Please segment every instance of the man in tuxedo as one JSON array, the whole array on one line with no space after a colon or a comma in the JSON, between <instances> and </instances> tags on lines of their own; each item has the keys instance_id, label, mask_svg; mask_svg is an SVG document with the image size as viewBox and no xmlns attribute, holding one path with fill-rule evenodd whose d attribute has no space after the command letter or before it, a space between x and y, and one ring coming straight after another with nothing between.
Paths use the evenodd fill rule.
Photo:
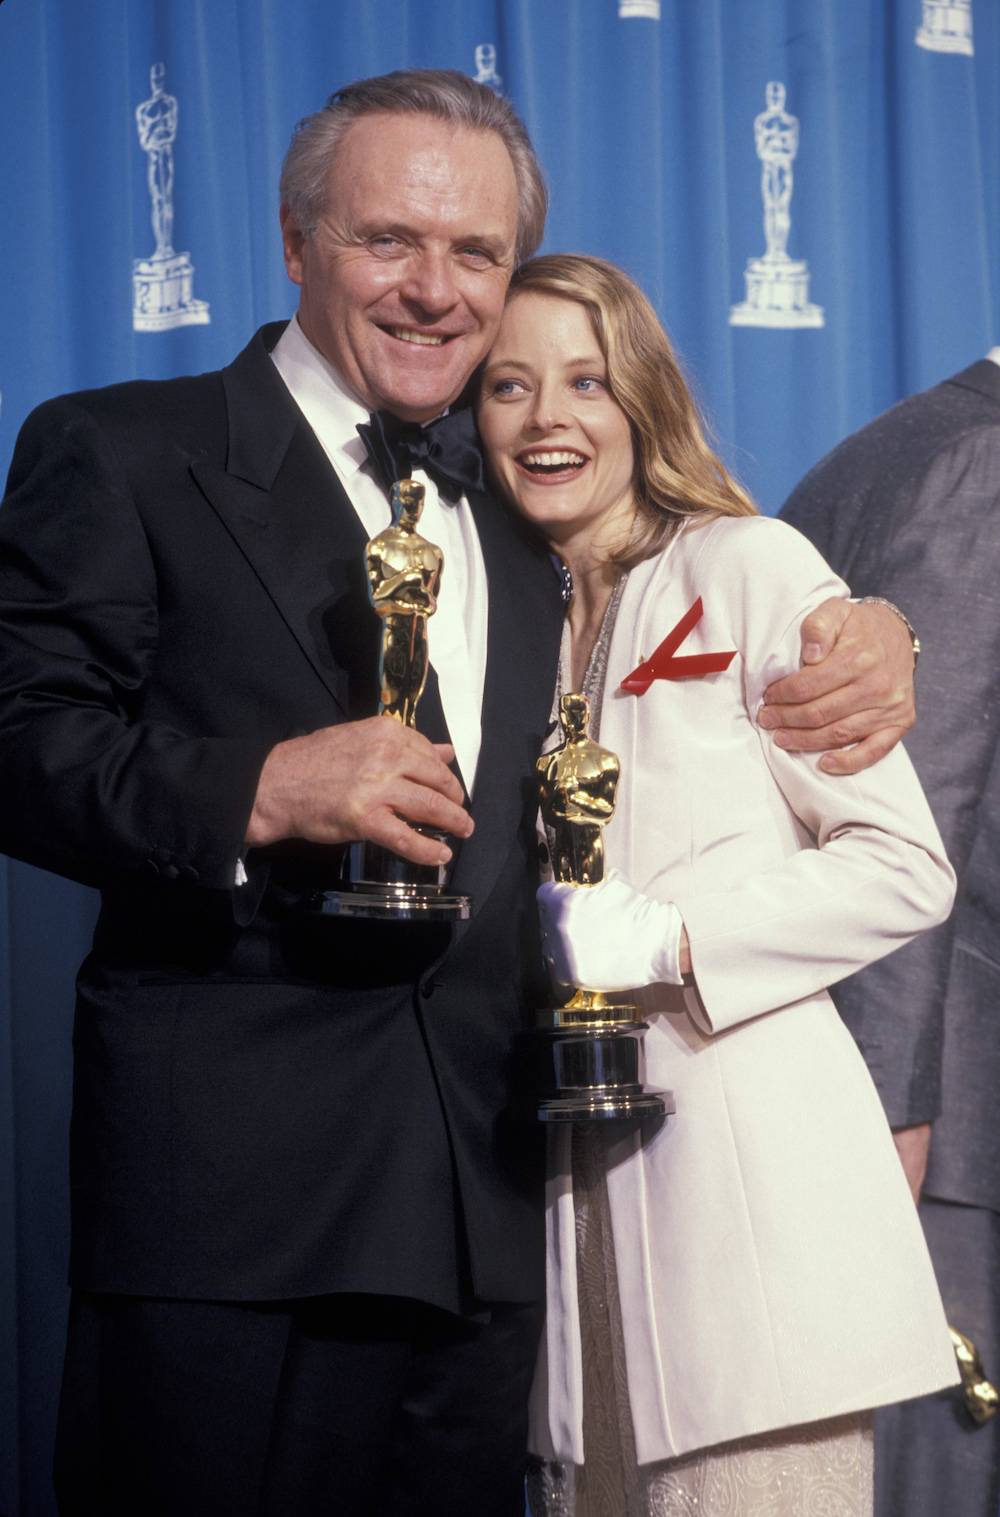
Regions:
<instances>
[{"instance_id":1,"label":"man in tuxedo","mask_svg":"<svg viewBox=\"0 0 1000 1517\"><path fill-rule=\"evenodd\" d=\"M62 397L34 412L20 435L0 525L5 561L0 580L0 843L9 853L101 888L102 912L78 988L72 1145L72 1311L56 1460L62 1513L295 1515L520 1513L527 1395L542 1313L542 1223L539 1137L505 1117L510 1043L539 999L533 768L547 726L562 610L550 561L485 495L465 412L424 430L456 401L495 335L511 270L541 240L546 194L526 132L502 97L458 74L415 71L349 85L298 129L282 171L282 223L287 272L301 290L297 319L265 328L223 372ZM390 443L428 490L420 529L445 555L419 732L377 715L379 625L365 594L364 544L388 523L385 459ZM776 720L805 699L806 742L826 744L816 711L878 746L908 721L906 640L890 612L854 610L830 658L775 691ZM338 921L310 910L317 886L331 885L347 843L368 839L418 864L449 863L452 891L472 896L473 919L452 927ZM812 663L833 645L845 613L838 602L803 625ZM453 848L415 829L444 829Z\"/></svg>"},{"instance_id":2,"label":"man in tuxedo","mask_svg":"<svg viewBox=\"0 0 1000 1517\"><path fill-rule=\"evenodd\" d=\"M885 1105L904 1167L921 1213L950 1323L975 1341L991 1379L1000 1377L1000 1158L994 1119L1000 1070L996 1017L1000 994L1000 387L1000 348L985 360L896 406L841 444L814 468L792 495L781 514L809 536L856 592L888 594L912 613L926 639L920 665L921 719L907 742L958 875L958 898L950 922L838 986L831 992L860 1046ZM1000 1494L1000 1418L977 1426L957 1390L886 1409L876 1419L876 1480L878 1517L996 1516Z\"/></svg>"}]
</instances>

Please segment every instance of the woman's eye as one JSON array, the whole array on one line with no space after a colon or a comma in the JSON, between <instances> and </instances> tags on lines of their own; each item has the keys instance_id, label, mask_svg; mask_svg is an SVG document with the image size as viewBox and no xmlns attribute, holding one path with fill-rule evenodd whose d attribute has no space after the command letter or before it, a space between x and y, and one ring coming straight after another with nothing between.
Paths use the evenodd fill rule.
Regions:
<instances>
[{"instance_id":1,"label":"woman's eye","mask_svg":"<svg viewBox=\"0 0 1000 1517\"><path fill-rule=\"evenodd\" d=\"M604 388L603 381L595 376L580 376L574 382L574 388L583 393L593 393Z\"/></svg>"},{"instance_id":2,"label":"woman's eye","mask_svg":"<svg viewBox=\"0 0 1000 1517\"><path fill-rule=\"evenodd\" d=\"M520 381L513 379L501 379L494 382L491 393L498 398L504 398L512 396L524 389Z\"/></svg>"}]
</instances>

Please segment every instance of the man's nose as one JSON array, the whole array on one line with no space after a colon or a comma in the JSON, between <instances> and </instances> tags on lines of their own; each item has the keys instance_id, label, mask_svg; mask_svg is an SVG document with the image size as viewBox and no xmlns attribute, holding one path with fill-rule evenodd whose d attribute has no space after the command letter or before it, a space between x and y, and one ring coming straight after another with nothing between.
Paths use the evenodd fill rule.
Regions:
<instances>
[{"instance_id":1,"label":"man's nose","mask_svg":"<svg viewBox=\"0 0 1000 1517\"><path fill-rule=\"evenodd\" d=\"M418 308L425 317L432 319L443 315L457 303L458 295L454 272L450 258L446 255L426 251L410 261L405 277L400 287L400 293L410 304Z\"/></svg>"}]
</instances>

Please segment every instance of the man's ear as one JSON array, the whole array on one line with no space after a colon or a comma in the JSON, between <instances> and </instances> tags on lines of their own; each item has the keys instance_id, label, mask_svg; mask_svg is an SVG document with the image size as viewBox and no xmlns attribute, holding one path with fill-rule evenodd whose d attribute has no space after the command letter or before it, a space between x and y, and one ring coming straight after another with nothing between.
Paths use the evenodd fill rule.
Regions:
<instances>
[{"instance_id":1,"label":"man's ear","mask_svg":"<svg viewBox=\"0 0 1000 1517\"><path fill-rule=\"evenodd\" d=\"M281 203L279 214L282 235L285 268L291 281L301 286L303 275L303 248L305 240L305 234L301 229L287 204Z\"/></svg>"}]
</instances>

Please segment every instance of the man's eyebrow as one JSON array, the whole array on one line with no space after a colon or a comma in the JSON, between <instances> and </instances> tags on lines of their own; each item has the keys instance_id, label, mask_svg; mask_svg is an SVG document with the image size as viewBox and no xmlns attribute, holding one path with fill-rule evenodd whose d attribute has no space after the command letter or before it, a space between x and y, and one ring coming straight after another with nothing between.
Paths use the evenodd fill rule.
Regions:
<instances>
[{"instance_id":1,"label":"man's eyebrow","mask_svg":"<svg viewBox=\"0 0 1000 1517\"><path fill-rule=\"evenodd\" d=\"M457 246L476 245L492 252L499 256L506 252L513 252L513 246L503 235L488 233L484 234L472 233L459 236L453 239L453 244Z\"/></svg>"},{"instance_id":2,"label":"man's eyebrow","mask_svg":"<svg viewBox=\"0 0 1000 1517\"><path fill-rule=\"evenodd\" d=\"M357 235L366 236L384 234L402 237L411 237L417 235L415 229L397 220L375 216L369 216L355 223L354 229Z\"/></svg>"}]
</instances>

